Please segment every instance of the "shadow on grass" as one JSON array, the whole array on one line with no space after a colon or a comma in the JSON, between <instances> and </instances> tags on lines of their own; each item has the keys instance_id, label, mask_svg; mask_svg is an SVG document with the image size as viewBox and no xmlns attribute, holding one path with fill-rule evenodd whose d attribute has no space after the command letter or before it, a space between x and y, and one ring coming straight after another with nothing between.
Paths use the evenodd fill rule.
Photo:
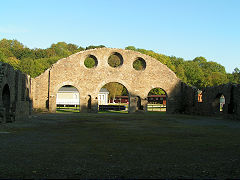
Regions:
<instances>
[{"instance_id":1,"label":"shadow on grass","mask_svg":"<svg viewBox=\"0 0 240 180\"><path fill-rule=\"evenodd\" d=\"M101 111L97 112L101 114L102 113L109 113L122 114L128 114L128 111L118 111L110 110L108 111Z\"/></svg>"}]
</instances>

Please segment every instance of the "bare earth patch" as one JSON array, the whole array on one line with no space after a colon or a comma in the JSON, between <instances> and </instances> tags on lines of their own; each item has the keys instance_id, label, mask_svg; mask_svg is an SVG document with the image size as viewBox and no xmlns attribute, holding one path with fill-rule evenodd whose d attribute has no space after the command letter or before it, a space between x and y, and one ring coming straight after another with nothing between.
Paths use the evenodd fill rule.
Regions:
<instances>
[{"instance_id":1,"label":"bare earth patch","mask_svg":"<svg viewBox=\"0 0 240 180\"><path fill-rule=\"evenodd\" d=\"M158 113L136 114L81 114L77 113L73 114L34 114L30 120L23 122L19 122L4 124L0 124L0 137L1 141L0 152L0 178L115 178L208 178L240 178L240 122L221 118L180 115L169 115Z\"/></svg>"}]
</instances>

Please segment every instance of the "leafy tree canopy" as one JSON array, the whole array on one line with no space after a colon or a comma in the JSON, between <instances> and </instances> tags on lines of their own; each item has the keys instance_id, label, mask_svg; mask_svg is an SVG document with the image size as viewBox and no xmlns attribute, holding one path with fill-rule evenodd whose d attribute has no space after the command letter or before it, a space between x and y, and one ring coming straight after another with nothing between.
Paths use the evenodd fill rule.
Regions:
<instances>
[{"instance_id":1,"label":"leafy tree canopy","mask_svg":"<svg viewBox=\"0 0 240 180\"><path fill-rule=\"evenodd\" d=\"M53 43L49 48L43 49L38 48L32 49L25 46L19 41L15 40L2 39L0 42L0 61L11 64L15 69L18 69L28 74L34 78L42 73L58 60L80 51L89 49L106 47L103 45L97 45L99 46L92 45L85 48L74 44L63 42ZM211 61L207 61L207 59L201 56L197 57L192 60L185 61L183 58L172 56L166 56L166 55L157 53L151 50L141 49L133 46L129 46L124 49L139 52L150 56L156 59L170 68L182 81L190 85L195 86L199 88L210 86L218 85L230 82L233 83L240 83L240 72L239 67L234 69L233 73L226 73L225 67L215 62ZM118 66L121 62L118 56L112 55L109 59L110 64L114 67ZM143 62L137 61L133 66L138 70L143 69ZM89 58L85 65L93 68L94 63L93 59ZM161 79L161 75L157 74L155 75L160 77Z\"/></svg>"}]
</instances>

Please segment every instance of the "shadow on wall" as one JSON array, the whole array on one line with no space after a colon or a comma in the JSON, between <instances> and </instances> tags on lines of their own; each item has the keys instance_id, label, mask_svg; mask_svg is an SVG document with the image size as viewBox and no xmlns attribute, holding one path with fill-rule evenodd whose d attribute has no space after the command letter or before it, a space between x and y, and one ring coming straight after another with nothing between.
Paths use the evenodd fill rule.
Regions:
<instances>
[{"instance_id":1,"label":"shadow on wall","mask_svg":"<svg viewBox=\"0 0 240 180\"><path fill-rule=\"evenodd\" d=\"M235 119L240 119L240 85L232 84L225 84L223 85L218 86L203 88L202 91L202 101L197 100L200 98L195 98L194 94L197 93L196 88L184 85L182 89L183 107L183 112L188 114L209 115L219 115L224 116L231 117Z\"/></svg>"}]
</instances>

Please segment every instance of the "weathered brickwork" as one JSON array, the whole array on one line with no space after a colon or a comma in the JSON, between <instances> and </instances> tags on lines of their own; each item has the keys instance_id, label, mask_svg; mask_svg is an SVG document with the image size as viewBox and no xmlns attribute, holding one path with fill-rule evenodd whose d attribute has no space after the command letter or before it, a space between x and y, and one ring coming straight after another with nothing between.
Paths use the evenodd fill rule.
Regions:
<instances>
[{"instance_id":1,"label":"weathered brickwork","mask_svg":"<svg viewBox=\"0 0 240 180\"><path fill-rule=\"evenodd\" d=\"M37 109L49 109L50 112L55 112L56 108L56 95L59 89L60 88L65 85L71 85L77 88L80 94L80 110L84 112L89 112L88 105L89 96L91 99L91 111L97 111L97 96L100 89L106 84L110 82L116 82L120 83L126 87L129 93L130 105L129 112L134 112L139 110L138 105L137 107L138 95L141 99L141 104L144 108L145 112L147 103L146 99L150 90L154 88L161 88L166 91L168 97L167 104L167 113L178 113L181 107L180 101L181 97L180 85L181 87L181 82L171 70L155 59L151 57L134 51L118 49L104 48L100 49L93 49L80 52L60 60L42 74L34 79L33 80L32 88L33 98L33 107ZM108 65L108 58L114 53L119 53L123 59L123 63L120 67L114 68ZM92 68L85 68L84 61L89 55L96 57L98 62L96 67ZM146 63L146 69L138 71L133 68L133 62L138 58L142 58Z\"/></svg>"},{"instance_id":2,"label":"weathered brickwork","mask_svg":"<svg viewBox=\"0 0 240 180\"><path fill-rule=\"evenodd\" d=\"M14 70L13 67L8 64L0 62L0 122L12 122L18 120L24 120L28 118L32 108L31 105L31 93L30 89L31 83L30 77L24 74L19 71Z\"/></svg>"}]
</instances>

